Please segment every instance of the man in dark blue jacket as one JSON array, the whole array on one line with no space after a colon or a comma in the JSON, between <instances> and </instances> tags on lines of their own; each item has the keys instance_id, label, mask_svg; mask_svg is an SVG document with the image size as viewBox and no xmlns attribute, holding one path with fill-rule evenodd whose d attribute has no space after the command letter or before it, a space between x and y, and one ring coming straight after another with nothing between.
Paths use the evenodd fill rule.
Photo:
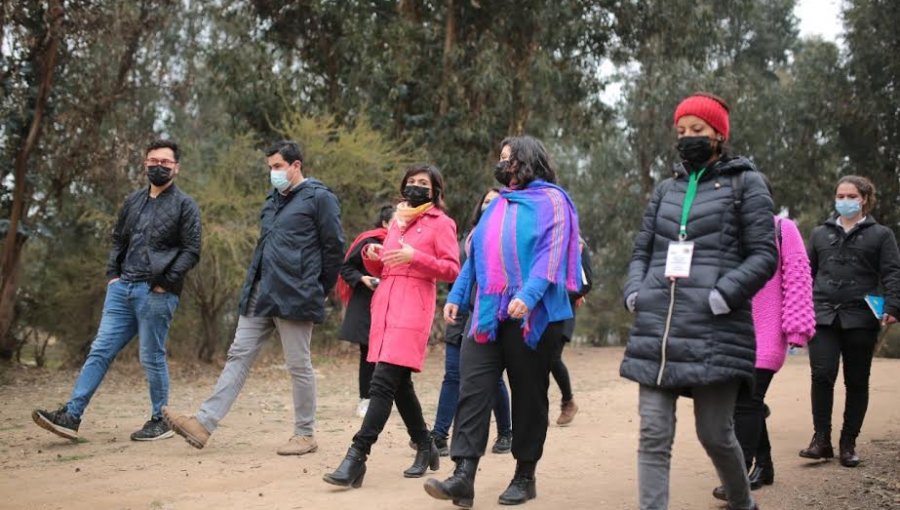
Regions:
<instances>
[{"instance_id":1,"label":"man in dark blue jacket","mask_svg":"<svg viewBox=\"0 0 900 510\"><path fill-rule=\"evenodd\" d=\"M313 324L321 323L325 316L324 301L336 282L343 259L344 242L340 219L340 205L334 194L321 181L303 177L301 152L297 142L280 141L266 151L272 189L261 212L261 231L241 294L237 330L227 356L227 362L211 396L202 404L195 416L180 415L169 409L163 410L166 421L195 448L203 448L212 432L228 412L239 393L263 343L277 330L281 339L286 363L292 379L295 422L293 437L276 452L282 455L300 455L313 452L318 448L314 435L316 400L316 383L310 355L310 342Z\"/></svg>"},{"instance_id":2,"label":"man in dark blue jacket","mask_svg":"<svg viewBox=\"0 0 900 510\"><path fill-rule=\"evenodd\" d=\"M140 360L147 377L152 406L151 417L142 428L131 435L131 440L146 441L168 438L174 435L162 419L161 409L168 401L169 382L165 343L186 274L199 260L201 244L201 226L199 208L193 199L175 186L174 179L179 172L179 147L170 140L156 140L146 148L144 163L150 187L141 189L127 196L112 235L113 245L107 265L107 291L99 330L67 403L56 411L35 410L32 416L37 425L65 438L77 439L82 414L118 352L137 335L140 343Z\"/></svg>"}]
</instances>

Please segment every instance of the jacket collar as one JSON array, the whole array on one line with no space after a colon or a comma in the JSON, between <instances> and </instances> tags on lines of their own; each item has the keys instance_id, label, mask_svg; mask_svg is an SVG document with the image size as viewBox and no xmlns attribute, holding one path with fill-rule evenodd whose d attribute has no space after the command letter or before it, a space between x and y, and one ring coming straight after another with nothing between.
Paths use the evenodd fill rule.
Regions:
<instances>
[{"instance_id":1,"label":"jacket collar","mask_svg":"<svg viewBox=\"0 0 900 510\"><path fill-rule=\"evenodd\" d=\"M718 160L713 163L704 174L701 180L705 180L714 176L730 176L745 171L755 171L756 167L748 158L741 156L730 156ZM689 174L687 167L682 161L674 165L672 169L675 179L687 178Z\"/></svg>"},{"instance_id":2,"label":"jacket collar","mask_svg":"<svg viewBox=\"0 0 900 510\"><path fill-rule=\"evenodd\" d=\"M865 218L854 226L848 233L860 229L868 227L877 223L874 219L871 214L867 214ZM829 218L825 220L824 225L840 230L842 232L846 232L841 224L839 224L837 220L839 215L837 213L833 213Z\"/></svg>"},{"instance_id":3,"label":"jacket collar","mask_svg":"<svg viewBox=\"0 0 900 510\"><path fill-rule=\"evenodd\" d=\"M156 198L160 198L174 193L174 190L178 189L174 182L161 192ZM146 193L143 194L149 198L150 190L150 184L145 188Z\"/></svg>"}]
</instances>

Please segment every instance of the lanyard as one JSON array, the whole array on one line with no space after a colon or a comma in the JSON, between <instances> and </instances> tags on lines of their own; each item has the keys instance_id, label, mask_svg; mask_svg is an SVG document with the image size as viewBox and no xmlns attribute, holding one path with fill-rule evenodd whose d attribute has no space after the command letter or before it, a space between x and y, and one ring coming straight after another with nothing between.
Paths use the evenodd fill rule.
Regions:
<instances>
[{"instance_id":1,"label":"lanyard","mask_svg":"<svg viewBox=\"0 0 900 510\"><path fill-rule=\"evenodd\" d=\"M692 172L689 176L688 186L683 204L679 233L679 240L683 240L686 239L687 235L686 229L688 217L696 195L699 181L706 169L705 167L697 172Z\"/></svg>"}]
</instances>

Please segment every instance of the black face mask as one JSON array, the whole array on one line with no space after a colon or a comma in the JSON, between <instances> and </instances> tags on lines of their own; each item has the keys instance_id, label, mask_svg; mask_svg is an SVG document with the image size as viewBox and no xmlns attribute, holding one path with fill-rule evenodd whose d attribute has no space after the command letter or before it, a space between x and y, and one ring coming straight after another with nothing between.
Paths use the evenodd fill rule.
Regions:
<instances>
[{"instance_id":1,"label":"black face mask","mask_svg":"<svg viewBox=\"0 0 900 510\"><path fill-rule=\"evenodd\" d=\"M406 185L402 194L410 206L414 207L418 207L432 201L433 200L429 196L430 189L422 186L412 185Z\"/></svg>"},{"instance_id":2,"label":"black face mask","mask_svg":"<svg viewBox=\"0 0 900 510\"><path fill-rule=\"evenodd\" d=\"M494 170L494 176L497 181L504 186L507 187L509 186L512 178L512 174L508 171L510 164L508 160L506 161L501 161L495 165Z\"/></svg>"},{"instance_id":3,"label":"black face mask","mask_svg":"<svg viewBox=\"0 0 900 510\"><path fill-rule=\"evenodd\" d=\"M678 140L676 147L682 159L695 169L699 169L708 162L714 153L711 140L705 136L692 136L690 137L683 137Z\"/></svg>"},{"instance_id":4,"label":"black face mask","mask_svg":"<svg viewBox=\"0 0 900 510\"><path fill-rule=\"evenodd\" d=\"M171 181L172 177L171 170L161 165L147 167L147 173L150 183L156 186L162 186Z\"/></svg>"}]
</instances>

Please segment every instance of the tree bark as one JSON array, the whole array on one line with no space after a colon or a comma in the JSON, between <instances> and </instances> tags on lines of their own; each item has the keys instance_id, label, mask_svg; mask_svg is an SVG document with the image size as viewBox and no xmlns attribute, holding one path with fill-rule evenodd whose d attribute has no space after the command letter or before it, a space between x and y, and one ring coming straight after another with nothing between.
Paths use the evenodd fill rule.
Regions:
<instances>
[{"instance_id":1,"label":"tree bark","mask_svg":"<svg viewBox=\"0 0 900 510\"><path fill-rule=\"evenodd\" d=\"M18 229L26 209L27 195L27 185L26 178L28 162L40 138L44 115L56 65L64 11L60 0L50 0L47 18L48 27L43 40L39 42L42 47L36 54L40 78L38 89L34 101L32 118L27 132L17 152L14 164L14 194L8 228L3 247L3 261L0 270L0 347L0 359L10 360L13 353L15 342L8 334L14 318L14 307L18 281L16 277L23 243L18 240Z\"/></svg>"},{"instance_id":2,"label":"tree bark","mask_svg":"<svg viewBox=\"0 0 900 510\"><path fill-rule=\"evenodd\" d=\"M451 87L451 77L453 73L452 64L453 63L452 54L455 49L457 34L457 14L454 0L446 0L446 11L445 34L442 61L442 91L439 109L439 115L444 116L449 110Z\"/></svg>"}]
</instances>

